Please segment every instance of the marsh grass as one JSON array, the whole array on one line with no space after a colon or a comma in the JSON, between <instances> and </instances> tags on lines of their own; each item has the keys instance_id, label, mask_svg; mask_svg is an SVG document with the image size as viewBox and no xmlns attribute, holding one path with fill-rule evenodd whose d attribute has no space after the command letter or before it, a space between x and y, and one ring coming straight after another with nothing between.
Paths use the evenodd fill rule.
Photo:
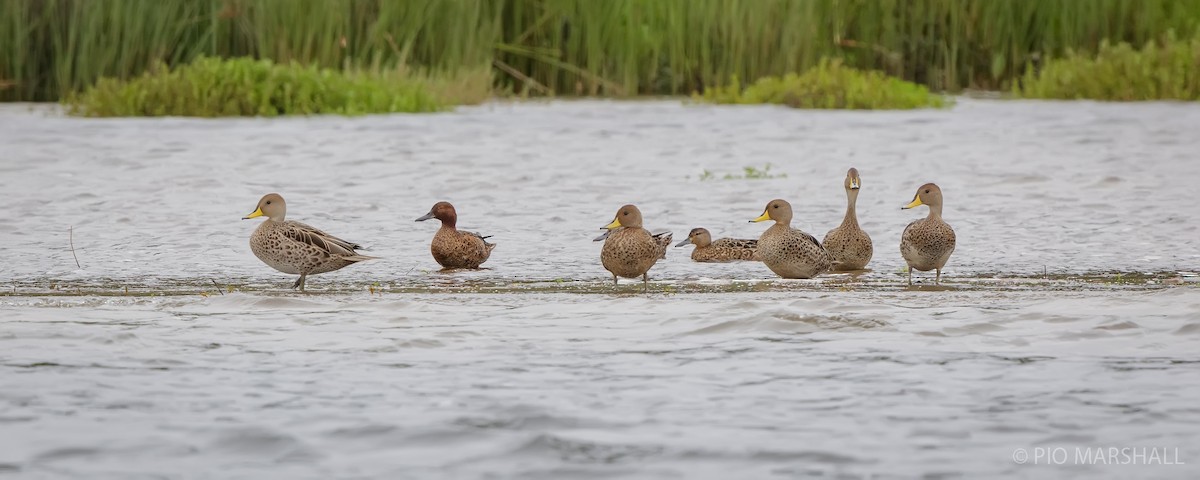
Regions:
<instances>
[{"instance_id":1,"label":"marsh grass","mask_svg":"<svg viewBox=\"0 0 1200 480\"><path fill-rule=\"evenodd\" d=\"M1138 49L1127 43L1103 44L1097 55L1070 52L1062 58L1049 61L1039 70L1027 72L1014 89L1014 94L1019 97L1042 99L1087 99L1115 101L1182 100L1200 100L1200 38L1180 40L1172 36L1162 43L1151 42Z\"/></svg>"},{"instance_id":2,"label":"marsh grass","mask_svg":"<svg viewBox=\"0 0 1200 480\"><path fill-rule=\"evenodd\" d=\"M743 89L735 77L729 86L713 88L693 97L697 100L721 104L778 104L796 108L821 109L897 109L940 108L946 106L948 102L943 96L930 93L928 88L874 71L862 71L848 67L836 60L825 60L803 74L788 74L781 77L764 77Z\"/></svg>"},{"instance_id":3,"label":"marsh grass","mask_svg":"<svg viewBox=\"0 0 1200 480\"><path fill-rule=\"evenodd\" d=\"M1200 0L762 0L751 2L720 0L303 0L4 0L0 2L0 100L51 101L94 84L100 78L132 79L161 62L173 67L203 56L230 58L249 56L342 70L388 71L403 67L453 74L487 68L497 90L517 94L599 95L688 94L737 78L752 79L805 71L826 58L841 58L848 67L879 71L938 90L955 91L965 87L1008 90L1029 66L1069 51L1096 52L1104 40L1140 45L1159 40L1170 29L1189 39L1200 24Z\"/></svg>"},{"instance_id":4,"label":"marsh grass","mask_svg":"<svg viewBox=\"0 0 1200 480\"><path fill-rule=\"evenodd\" d=\"M77 95L69 95L65 101L70 114L99 117L124 116L189 116L194 117L302 115L323 114L358 115L376 113L417 113L444 110L448 105L421 82L402 75L394 76L351 72L347 73L296 64L278 65L268 60L201 58L192 63L172 69L163 64L139 77L129 80L104 79Z\"/></svg>"}]
</instances>

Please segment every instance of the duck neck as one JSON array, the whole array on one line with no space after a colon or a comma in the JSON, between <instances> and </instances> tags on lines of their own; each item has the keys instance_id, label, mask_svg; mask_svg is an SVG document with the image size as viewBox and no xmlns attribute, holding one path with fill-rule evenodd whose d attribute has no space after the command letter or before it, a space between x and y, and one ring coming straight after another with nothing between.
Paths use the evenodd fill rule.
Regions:
<instances>
[{"instance_id":1,"label":"duck neck","mask_svg":"<svg viewBox=\"0 0 1200 480\"><path fill-rule=\"evenodd\" d=\"M927 218L931 219L942 220L942 205L939 204L935 205L929 204L929 214Z\"/></svg>"},{"instance_id":2,"label":"duck neck","mask_svg":"<svg viewBox=\"0 0 1200 480\"><path fill-rule=\"evenodd\" d=\"M847 207L843 222L843 225L852 225L857 226L856 207L856 202L859 190L851 189L847 191L848 202Z\"/></svg>"}]
</instances>

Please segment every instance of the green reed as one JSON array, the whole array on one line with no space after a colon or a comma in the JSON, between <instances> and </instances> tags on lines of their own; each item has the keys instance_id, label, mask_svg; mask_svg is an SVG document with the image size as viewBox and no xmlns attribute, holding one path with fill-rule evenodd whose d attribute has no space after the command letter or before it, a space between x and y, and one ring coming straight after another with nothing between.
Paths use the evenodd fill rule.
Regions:
<instances>
[{"instance_id":1,"label":"green reed","mask_svg":"<svg viewBox=\"0 0 1200 480\"><path fill-rule=\"evenodd\" d=\"M200 56L233 57L248 56L341 69L392 69L407 67L452 75L462 70L492 69L495 89L516 93L610 95L685 94L726 83L732 78L752 79L805 71L826 58L837 58L854 68L877 70L939 90L970 88L1006 89L1030 67L1071 50L1095 53L1103 41L1139 46L1163 39L1169 30L1190 39L1200 25L1200 0L462 0L0 0L0 100L53 100L94 83L99 77L132 78L159 62L179 66Z\"/></svg>"}]
</instances>

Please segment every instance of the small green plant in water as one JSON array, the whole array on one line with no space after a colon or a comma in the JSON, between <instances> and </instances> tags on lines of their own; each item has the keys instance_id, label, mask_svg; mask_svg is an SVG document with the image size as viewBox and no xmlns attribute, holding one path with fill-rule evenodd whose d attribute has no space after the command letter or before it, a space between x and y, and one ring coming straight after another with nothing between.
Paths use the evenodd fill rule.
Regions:
<instances>
[{"instance_id":1,"label":"small green plant in water","mask_svg":"<svg viewBox=\"0 0 1200 480\"><path fill-rule=\"evenodd\" d=\"M758 79L755 83L743 89L738 79L734 77L730 85L708 89L701 95L694 95L697 100L720 104L777 104L806 109L898 109L941 108L947 106L948 102L943 96L930 93L926 87L873 71L864 71L844 66L840 60L824 59L815 67L802 74L788 74L782 77L769 76Z\"/></svg>"},{"instance_id":2,"label":"small green plant in water","mask_svg":"<svg viewBox=\"0 0 1200 480\"><path fill-rule=\"evenodd\" d=\"M1041 99L1086 99L1111 101L1188 100L1200 100L1200 37L1189 40L1178 40L1170 33L1167 40L1160 45L1151 41L1139 50L1126 43L1111 44L1104 42L1096 56L1069 51L1064 57L1050 60L1039 70L1030 68L1013 90L1018 97Z\"/></svg>"},{"instance_id":3,"label":"small green plant in water","mask_svg":"<svg viewBox=\"0 0 1200 480\"><path fill-rule=\"evenodd\" d=\"M761 168L750 166L743 167L743 174L728 173L720 177L723 180L760 179L766 179L785 178L788 176L783 173L771 173L772 166L769 162ZM709 170L705 169L699 177L700 181L714 180L718 178L716 174Z\"/></svg>"},{"instance_id":4,"label":"small green plant in water","mask_svg":"<svg viewBox=\"0 0 1200 480\"><path fill-rule=\"evenodd\" d=\"M80 93L69 95L65 100L69 114L98 117L131 116L181 116L204 117L304 115L327 114L356 115L379 113L410 113L443 111L448 106L417 79L366 72L340 72L292 63L285 65L247 58L225 59L201 57L192 63L172 69L162 64L141 76L128 81L105 78Z\"/></svg>"}]
</instances>

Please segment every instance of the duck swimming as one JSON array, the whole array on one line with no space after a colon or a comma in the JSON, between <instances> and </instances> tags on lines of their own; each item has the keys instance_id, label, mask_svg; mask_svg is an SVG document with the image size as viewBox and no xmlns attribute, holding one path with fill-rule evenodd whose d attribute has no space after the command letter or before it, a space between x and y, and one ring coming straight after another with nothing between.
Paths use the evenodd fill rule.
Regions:
<instances>
[{"instance_id":1,"label":"duck swimming","mask_svg":"<svg viewBox=\"0 0 1200 480\"><path fill-rule=\"evenodd\" d=\"M912 269L923 271L936 270L935 285L940 283L941 271L954 251L956 240L955 231L942 219L943 203L942 192L936 184L928 183L919 188L912 202L901 208L908 209L923 205L930 207L928 217L910 223L903 231L900 246L901 253L909 267L908 284L912 286Z\"/></svg>"},{"instance_id":2,"label":"duck swimming","mask_svg":"<svg viewBox=\"0 0 1200 480\"><path fill-rule=\"evenodd\" d=\"M871 239L866 232L861 229L857 221L856 212L856 202L861 185L859 174L855 168L850 168L844 182L844 187L847 197L847 209L841 225L828 232L822 243L834 261L832 268L836 270L861 270L868 264L873 254L873 247Z\"/></svg>"},{"instance_id":3,"label":"duck swimming","mask_svg":"<svg viewBox=\"0 0 1200 480\"><path fill-rule=\"evenodd\" d=\"M696 246L691 255L692 260L698 262L725 262L743 260L758 260L756 253L758 241L751 239L737 239L723 238L713 241L710 232L703 228L695 228L690 231L688 237L675 246L679 248L690 243Z\"/></svg>"},{"instance_id":4,"label":"duck swimming","mask_svg":"<svg viewBox=\"0 0 1200 480\"><path fill-rule=\"evenodd\" d=\"M456 269L460 268L473 269L479 268L481 264L487 261L496 245L485 241L491 236L482 236L477 233L461 231L456 229L457 214L453 205L443 201L435 204L427 214L414 220L419 222L435 218L441 221L441 225L432 240L430 248L435 261L446 269Z\"/></svg>"},{"instance_id":5,"label":"duck swimming","mask_svg":"<svg viewBox=\"0 0 1200 480\"><path fill-rule=\"evenodd\" d=\"M605 239L601 252L601 260L603 267L613 275L614 285L617 286L617 277L632 278L643 277L644 291L648 291L648 271L660 258L664 258L666 250L670 244L672 235L668 232L654 236L642 226L643 219L640 211L635 205L625 205L619 209L613 221L604 228L610 231L608 237L602 236L596 240Z\"/></svg>"},{"instance_id":6,"label":"duck swimming","mask_svg":"<svg viewBox=\"0 0 1200 480\"><path fill-rule=\"evenodd\" d=\"M766 266L780 277L802 279L812 278L828 270L833 260L816 238L798 229L789 227L793 215L791 205L786 201L779 198L768 203L762 215L750 222L774 220L775 224L768 228L759 238L757 249L759 257Z\"/></svg>"},{"instance_id":7,"label":"duck swimming","mask_svg":"<svg viewBox=\"0 0 1200 480\"><path fill-rule=\"evenodd\" d=\"M250 248L258 258L269 266L283 273L301 275L291 287L305 292L305 280L308 275L330 272L358 262L377 258L358 254L355 250L363 248L357 244L340 239L303 223L285 220L286 204L281 195L273 192L261 198L254 212L242 218L248 219L266 216L266 220L250 236Z\"/></svg>"}]
</instances>

